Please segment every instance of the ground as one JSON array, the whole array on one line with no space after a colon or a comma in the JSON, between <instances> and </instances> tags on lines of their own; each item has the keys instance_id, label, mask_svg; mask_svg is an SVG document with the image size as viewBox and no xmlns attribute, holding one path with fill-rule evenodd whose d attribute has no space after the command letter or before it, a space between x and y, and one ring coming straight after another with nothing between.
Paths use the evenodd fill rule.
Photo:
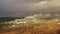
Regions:
<instances>
[{"instance_id":1,"label":"ground","mask_svg":"<svg viewBox=\"0 0 60 34\"><path fill-rule=\"evenodd\" d=\"M42 23L36 24L25 26L21 26L17 28L7 29L3 30L5 29L0 29L0 34L60 34L60 23L58 22L54 23L56 22L52 23L49 23L45 22L47 23Z\"/></svg>"}]
</instances>

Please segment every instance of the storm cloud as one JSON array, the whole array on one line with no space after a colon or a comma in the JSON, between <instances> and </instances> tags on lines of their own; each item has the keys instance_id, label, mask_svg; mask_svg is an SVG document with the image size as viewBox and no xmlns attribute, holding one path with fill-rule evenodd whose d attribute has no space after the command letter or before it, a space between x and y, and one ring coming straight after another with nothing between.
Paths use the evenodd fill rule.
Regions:
<instances>
[{"instance_id":1,"label":"storm cloud","mask_svg":"<svg viewBox=\"0 0 60 34\"><path fill-rule=\"evenodd\" d=\"M60 12L60 9L59 11L60 7L59 9L60 5L60 1L58 0L46 0L48 1L44 0L0 0L0 17L7 17L11 16L12 17L18 17L25 16L37 13L42 12Z\"/></svg>"}]
</instances>

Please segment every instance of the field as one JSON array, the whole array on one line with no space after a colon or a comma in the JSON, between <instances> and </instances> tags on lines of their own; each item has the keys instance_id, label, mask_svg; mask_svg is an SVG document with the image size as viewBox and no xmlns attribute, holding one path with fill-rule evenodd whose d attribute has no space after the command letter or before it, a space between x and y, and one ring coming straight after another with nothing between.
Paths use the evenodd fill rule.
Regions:
<instances>
[{"instance_id":1,"label":"field","mask_svg":"<svg viewBox=\"0 0 60 34\"><path fill-rule=\"evenodd\" d=\"M7 29L0 29L0 34L60 34L60 23L59 22L55 23L57 22L51 23L45 22L47 23L42 23L34 24L26 26L21 26L17 28Z\"/></svg>"}]
</instances>

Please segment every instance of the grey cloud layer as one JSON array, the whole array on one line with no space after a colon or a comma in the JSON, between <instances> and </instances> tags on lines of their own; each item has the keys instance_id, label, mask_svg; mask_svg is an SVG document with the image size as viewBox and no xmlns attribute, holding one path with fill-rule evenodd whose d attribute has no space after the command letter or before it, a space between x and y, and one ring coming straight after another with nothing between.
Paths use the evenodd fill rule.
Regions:
<instances>
[{"instance_id":1,"label":"grey cloud layer","mask_svg":"<svg viewBox=\"0 0 60 34\"><path fill-rule=\"evenodd\" d=\"M52 7L59 7L60 6L59 2L60 4L60 1L54 1L56 0L52 1L48 1L48 2L41 0L32 0L34 1L30 0L0 0L0 16L23 16L32 14L37 13L41 11L41 9ZM47 10L46 9L46 11L47 11Z\"/></svg>"}]
</instances>

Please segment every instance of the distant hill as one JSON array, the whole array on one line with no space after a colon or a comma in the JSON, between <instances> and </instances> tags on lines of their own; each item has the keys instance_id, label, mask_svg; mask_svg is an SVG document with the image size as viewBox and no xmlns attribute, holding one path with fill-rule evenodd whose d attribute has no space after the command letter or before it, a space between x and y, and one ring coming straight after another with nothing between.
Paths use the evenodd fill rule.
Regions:
<instances>
[{"instance_id":1,"label":"distant hill","mask_svg":"<svg viewBox=\"0 0 60 34\"><path fill-rule=\"evenodd\" d=\"M0 23L3 22L7 22L5 21L9 22L7 21L12 21L16 19L21 19L25 17L0 17Z\"/></svg>"}]
</instances>

